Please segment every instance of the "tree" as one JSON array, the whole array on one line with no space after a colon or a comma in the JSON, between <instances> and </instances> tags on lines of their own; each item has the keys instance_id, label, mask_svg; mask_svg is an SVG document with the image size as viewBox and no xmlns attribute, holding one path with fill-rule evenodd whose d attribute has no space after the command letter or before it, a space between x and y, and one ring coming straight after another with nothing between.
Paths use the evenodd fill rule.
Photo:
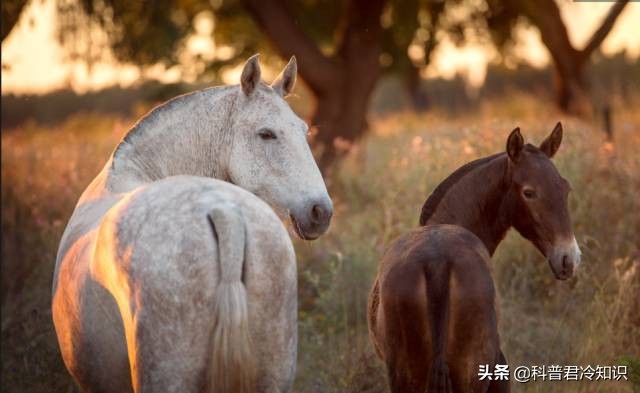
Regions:
<instances>
[{"instance_id":1,"label":"tree","mask_svg":"<svg viewBox=\"0 0 640 393\"><path fill-rule=\"evenodd\" d=\"M17 22L22 11L27 1L25 0L3 0L1 8L2 10L2 22L1 30L2 42L7 37Z\"/></svg>"},{"instance_id":2,"label":"tree","mask_svg":"<svg viewBox=\"0 0 640 393\"><path fill-rule=\"evenodd\" d=\"M193 19L201 12L212 12L215 18L214 38L216 45L231 48L231 59L207 61L206 71L217 71L224 66L242 61L255 52L260 52L264 58L297 56L299 74L316 98L316 107L311 121L319 131L314 141L321 149L320 165L325 169L342 150L337 146L347 146L367 132L366 115L369 98L377 80L383 72L407 75L407 88L415 103L421 99L418 80L420 69L428 64L430 54L437 42L435 33L445 6L444 0L310 0L304 1L282 0L162 0L149 4L120 0L59 0L62 42L74 43L85 18L99 25L109 35L109 45L118 59L143 65L156 63L175 64L183 41L194 30ZM424 55L417 59L408 58L409 45L422 46ZM335 143L337 139L345 143Z\"/></svg>"},{"instance_id":3,"label":"tree","mask_svg":"<svg viewBox=\"0 0 640 393\"><path fill-rule=\"evenodd\" d=\"M584 48L578 49L573 46L569 38L567 30L559 9L554 0L517 0L513 1L499 0L487 0L489 7L487 20L488 25L499 45L507 41L517 18L521 16L525 18L540 31L542 41L551 55L556 71L556 94L558 106L563 110L571 113L584 114L588 112L589 104L588 84L585 77L585 69L593 52L600 46L609 33L629 0L622 0L614 3L598 28L593 33Z\"/></svg>"},{"instance_id":4,"label":"tree","mask_svg":"<svg viewBox=\"0 0 640 393\"><path fill-rule=\"evenodd\" d=\"M404 86L410 103L415 111L425 111L429 105L426 93L422 87L421 70L430 64L431 56L438 43L438 31L444 27L445 1L413 1L397 1L393 3L392 12L385 13L381 19L384 28L382 37L383 63L387 56L394 60L382 68L385 73L400 75L404 81ZM412 45L421 50L422 56L413 60L409 55L409 49Z\"/></svg>"},{"instance_id":5,"label":"tree","mask_svg":"<svg viewBox=\"0 0 640 393\"><path fill-rule=\"evenodd\" d=\"M352 142L362 135L366 127L366 113L369 97L380 74L379 60L382 53L381 42L382 27L379 20L386 0L352 0L347 5L342 36L335 43L333 54L325 55L296 22L284 2L273 0L247 0L247 8L281 55L285 57L295 54L299 57L299 73L316 96L317 106L312 122L320 130L318 138L324 149L320 162L324 168L335 156L335 138L339 136L348 142Z\"/></svg>"}]
</instances>

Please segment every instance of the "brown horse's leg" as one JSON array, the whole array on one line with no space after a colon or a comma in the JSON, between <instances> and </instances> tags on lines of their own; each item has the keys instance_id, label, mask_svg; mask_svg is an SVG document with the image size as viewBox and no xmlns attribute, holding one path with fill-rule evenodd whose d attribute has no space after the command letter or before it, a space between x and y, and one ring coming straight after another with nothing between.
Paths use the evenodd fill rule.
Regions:
<instances>
[{"instance_id":1,"label":"brown horse's leg","mask_svg":"<svg viewBox=\"0 0 640 393\"><path fill-rule=\"evenodd\" d=\"M398 353L393 353L386 358L387 368L387 376L389 380L389 390L393 393L425 393L424 386L424 382L417 381L410 376L406 369L406 362L401 359Z\"/></svg>"},{"instance_id":2,"label":"brown horse's leg","mask_svg":"<svg viewBox=\"0 0 640 393\"><path fill-rule=\"evenodd\" d=\"M446 359L447 337L449 310L449 264L445 262L421 261L412 261L396 267L389 272L384 281L380 282L380 305L384 314L383 338L381 342L388 373L390 388L393 393L448 393L452 391L450 374Z\"/></svg>"},{"instance_id":3,"label":"brown horse's leg","mask_svg":"<svg viewBox=\"0 0 640 393\"><path fill-rule=\"evenodd\" d=\"M422 265L418 263L407 263L394 267L379 283L379 293L380 299L379 310L384 320L380 322L376 331L387 368L389 385L391 393L425 393L427 385L428 368L431 362L426 310L426 291Z\"/></svg>"},{"instance_id":4,"label":"brown horse's leg","mask_svg":"<svg viewBox=\"0 0 640 393\"><path fill-rule=\"evenodd\" d=\"M493 380L490 384L487 393L510 393L510 385L508 380ZM506 359L502 351L500 349L497 364L504 365L508 364Z\"/></svg>"}]
</instances>

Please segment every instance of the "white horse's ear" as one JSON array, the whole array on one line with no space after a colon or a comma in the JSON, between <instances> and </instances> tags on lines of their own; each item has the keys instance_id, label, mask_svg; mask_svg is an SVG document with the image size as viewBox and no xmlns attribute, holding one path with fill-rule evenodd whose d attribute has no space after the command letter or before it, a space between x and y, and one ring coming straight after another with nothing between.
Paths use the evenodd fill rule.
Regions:
<instances>
[{"instance_id":1,"label":"white horse's ear","mask_svg":"<svg viewBox=\"0 0 640 393\"><path fill-rule=\"evenodd\" d=\"M283 70L280 74L272 84L271 86L277 93L283 97L285 97L290 94L293 89L295 85L297 73L297 61L295 56L292 56L290 60Z\"/></svg>"},{"instance_id":2,"label":"white horse's ear","mask_svg":"<svg viewBox=\"0 0 640 393\"><path fill-rule=\"evenodd\" d=\"M260 82L261 76L261 71L258 59L259 53L249 58L245 64L241 76L240 81L241 87L243 91L247 96L251 95Z\"/></svg>"}]
</instances>

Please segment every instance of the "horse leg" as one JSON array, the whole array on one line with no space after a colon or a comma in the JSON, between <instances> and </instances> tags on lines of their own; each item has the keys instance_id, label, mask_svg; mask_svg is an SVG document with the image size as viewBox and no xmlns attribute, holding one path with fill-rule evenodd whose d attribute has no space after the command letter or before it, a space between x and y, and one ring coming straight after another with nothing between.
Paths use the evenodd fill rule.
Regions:
<instances>
[{"instance_id":1,"label":"horse leg","mask_svg":"<svg viewBox=\"0 0 640 393\"><path fill-rule=\"evenodd\" d=\"M205 392L208 384L207 378L210 374L211 340L213 321L212 313L201 312L206 308L211 309L212 301L195 301L193 305L177 305L167 298L155 298L161 302L144 306L135 315L133 326L134 343L133 356L132 375L136 392L159 392L176 393L181 392L190 393ZM150 297L142 295L142 300L149 301Z\"/></svg>"},{"instance_id":2,"label":"horse leg","mask_svg":"<svg viewBox=\"0 0 640 393\"><path fill-rule=\"evenodd\" d=\"M130 384L135 392L203 392L206 385L207 376L211 374L210 360L214 318L213 314L217 281L218 250L212 231L205 218L198 220L189 214L183 214L183 219L193 222L187 235L168 226L173 223L165 215L150 215L143 209L131 209L129 203L119 209L115 209L107 215L101 227L96 245L95 258L92 262L92 272L116 301L122 322L130 368Z\"/></svg>"},{"instance_id":3,"label":"horse leg","mask_svg":"<svg viewBox=\"0 0 640 393\"><path fill-rule=\"evenodd\" d=\"M409 379L406 374L401 361L394 352L390 351L387 356L388 356L386 363L388 375L388 380L391 393L424 393L411 384Z\"/></svg>"},{"instance_id":4,"label":"horse leg","mask_svg":"<svg viewBox=\"0 0 640 393\"><path fill-rule=\"evenodd\" d=\"M297 282L295 256L289 236L277 221L277 226L263 223L261 227L248 227L247 239L250 239L246 251L246 259L250 265L245 274L245 280L249 302L251 335L253 346L253 356L258 366L255 393L289 393L292 389L295 376L298 337L297 310ZM259 222L256 218L251 222Z\"/></svg>"},{"instance_id":5,"label":"horse leg","mask_svg":"<svg viewBox=\"0 0 640 393\"><path fill-rule=\"evenodd\" d=\"M242 244L242 226L228 222L217 214L209 216L209 221L184 213L172 219L188 221L190 226L188 237L163 227L166 220L157 223L148 218L142 229L136 231L128 263L117 263L127 269L123 274L129 282L121 288L131 288L128 300L120 303L122 315L132 315L125 321L135 392L239 392L244 391L278 393L290 391L293 381L297 340L295 262L293 250L288 236L280 222L264 223L259 229L254 225L246 226L247 245ZM246 304L250 341L245 341L239 330L248 323L239 315L244 296L237 292L242 285L246 291ZM237 352L244 344L252 354L250 359L238 360ZM243 376L252 364L257 365L256 380L251 381ZM246 210L242 214L247 216L246 223L259 222L252 211ZM120 241L124 250L129 248L127 243Z\"/></svg>"},{"instance_id":6,"label":"horse leg","mask_svg":"<svg viewBox=\"0 0 640 393\"><path fill-rule=\"evenodd\" d=\"M491 381L478 379L478 365L486 364L493 368L498 359L496 355L499 351L499 341L494 306L494 292L492 280L486 263L467 251L451 262L451 274L449 301L449 335L448 352L450 361L449 368L453 391L479 393L487 391Z\"/></svg>"},{"instance_id":7,"label":"horse leg","mask_svg":"<svg viewBox=\"0 0 640 393\"><path fill-rule=\"evenodd\" d=\"M215 273L216 257L212 242L193 242L194 249L188 251L181 247L175 253L157 246L153 251L142 246L147 239L143 238L134 249L129 266L133 267L126 275L128 294L118 293L120 308L124 323L131 369L132 384L136 393L151 393L158 392L175 393L182 392L187 393L206 392L211 369L214 316L215 293L217 278ZM154 267L147 271L145 267Z\"/></svg>"},{"instance_id":8,"label":"horse leg","mask_svg":"<svg viewBox=\"0 0 640 393\"><path fill-rule=\"evenodd\" d=\"M510 385L508 380L492 380L489 386L487 393L510 393ZM506 359L502 351L500 349L497 364L504 365L508 364Z\"/></svg>"},{"instance_id":9,"label":"horse leg","mask_svg":"<svg viewBox=\"0 0 640 393\"><path fill-rule=\"evenodd\" d=\"M55 292L52 305L53 320L62 356L66 366L78 385L87 393L121 393L132 392L128 358L122 323L116 303L113 298L104 288L88 277L88 273L83 266L76 266L72 269L67 269L74 261L68 261L60 271L60 280Z\"/></svg>"},{"instance_id":10,"label":"horse leg","mask_svg":"<svg viewBox=\"0 0 640 393\"><path fill-rule=\"evenodd\" d=\"M387 369L390 388L392 393L424 393L427 386L427 380L429 371L428 367L431 363L431 345L428 333L428 322L426 312L426 289L421 267L419 263L407 263L393 267L380 283L380 307L381 317L379 335L379 340Z\"/></svg>"}]
</instances>

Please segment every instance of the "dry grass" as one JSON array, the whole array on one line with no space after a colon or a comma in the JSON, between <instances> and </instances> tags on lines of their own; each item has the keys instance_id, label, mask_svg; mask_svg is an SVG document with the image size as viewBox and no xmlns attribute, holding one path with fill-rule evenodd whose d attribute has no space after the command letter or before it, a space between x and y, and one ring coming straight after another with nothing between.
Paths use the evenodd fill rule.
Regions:
<instances>
[{"instance_id":1,"label":"dry grass","mask_svg":"<svg viewBox=\"0 0 640 393\"><path fill-rule=\"evenodd\" d=\"M565 283L555 281L545 261L532 246L511 232L494 257L494 274L500 297L500 330L505 353L511 365L613 365L625 361L637 365L640 348L640 318L638 314L640 267L630 268L639 251L640 209L640 114L629 110L616 114L616 145L606 144L600 131L575 119L558 114L554 109L525 96L488 104L475 113L453 119L437 113L420 116L408 113L372 120L373 133L355 149L330 178L330 190L337 209L330 233L312 243L295 240L299 263L300 339L296 392L387 392L384 368L373 354L366 332L366 298L384 245L417 223L420 209L429 192L447 175L465 162L503 149L507 133L518 124L527 139L538 143L560 118L565 125L565 140L556 160L561 173L573 184L570 205L584 261L578 278ZM75 389L61 361L52 328L50 308L50 286L57 245L66 222L81 191L103 165L129 121L104 117L78 115L53 130L31 124L2 134L2 258L3 262L2 363L3 390L9 392L67 392ZM514 392L633 392L631 383L596 382L559 383L512 384Z\"/></svg>"}]
</instances>

